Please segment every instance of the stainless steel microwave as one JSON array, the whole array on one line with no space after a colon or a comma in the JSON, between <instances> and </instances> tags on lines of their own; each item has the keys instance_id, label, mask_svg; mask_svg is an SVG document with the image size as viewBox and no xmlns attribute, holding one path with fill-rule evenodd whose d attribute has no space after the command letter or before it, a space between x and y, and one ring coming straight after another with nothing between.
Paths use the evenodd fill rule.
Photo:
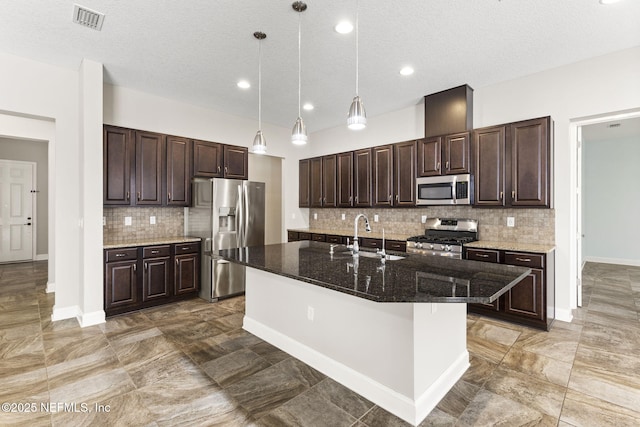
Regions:
<instances>
[{"instance_id":1,"label":"stainless steel microwave","mask_svg":"<svg viewBox=\"0 0 640 427\"><path fill-rule=\"evenodd\" d=\"M417 187L417 205L469 205L473 203L473 176L469 174L461 174L459 175L451 175L427 177L420 177L416 179Z\"/></svg>"}]
</instances>

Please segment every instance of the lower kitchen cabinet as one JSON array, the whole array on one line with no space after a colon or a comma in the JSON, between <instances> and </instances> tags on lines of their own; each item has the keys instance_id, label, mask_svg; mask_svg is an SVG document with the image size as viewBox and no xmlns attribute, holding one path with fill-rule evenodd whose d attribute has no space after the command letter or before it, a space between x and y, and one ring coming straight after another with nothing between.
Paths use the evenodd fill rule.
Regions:
<instances>
[{"instance_id":1,"label":"lower kitchen cabinet","mask_svg":"<svg viewBox=\"0 0 640 427\"><path fill-rule=\"evenodd\" d=\"M468 304L468 311L519 323L548 331L555 317L554 252L544 253L514 252L512 251L469 248L466 251L466 259L527 267L531 269L531 273L508 291L492 304Z\"/></svg>"},{"instance_id":2,"label":"lower kitchen cabinet","mask_svg":"<svg viewBox=\"0 0 640 427\"><path fill-rule=\"evenodd\" d=\"M105 274L104 307L107 316L114 315L197 296L199 288L199 282L200 242L195 242L183 244L174 244L134 247L119 249L105 249Z\"/></svg>"}]
</instances>

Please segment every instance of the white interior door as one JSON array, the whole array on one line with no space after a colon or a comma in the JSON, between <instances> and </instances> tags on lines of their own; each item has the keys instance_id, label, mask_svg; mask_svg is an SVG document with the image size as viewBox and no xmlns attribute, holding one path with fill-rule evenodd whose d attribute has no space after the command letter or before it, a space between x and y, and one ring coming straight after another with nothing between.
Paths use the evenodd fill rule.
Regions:
<instances>
[{"instance_id":1,"label":"white interior door","mask_svg":"<svg viewBox=\"0 0 640 427\"><path fill-rule=\"evenodd\" d=\"M34 259L33 248L34 227L33 208L33 188L35 167L34 163L26 162L0 160L0 262L25 261Z\"/></svg>"},{"instance_id":2,"label":"white interior door","mask_svg":"<svg viewBox=\"0 0 640 427\"><path fill-rule=\"evenodd\" d=\"M577 267L577 279L576 283L577 287L577 307L582 307L582 268L583 264L582 247L583 243L582 218L583 214L582 203L582 126L577 126L577 159L576 196L576 207L577 211L576 226L576 245Z\"/></svg>"}]
</instances>

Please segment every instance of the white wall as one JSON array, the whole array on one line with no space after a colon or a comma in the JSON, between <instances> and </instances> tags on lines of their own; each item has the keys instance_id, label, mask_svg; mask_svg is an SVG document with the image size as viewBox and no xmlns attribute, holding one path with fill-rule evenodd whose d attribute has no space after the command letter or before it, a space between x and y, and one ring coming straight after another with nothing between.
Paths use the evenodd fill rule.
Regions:
<instances>
[{"instance_id":1,"label":"white wall","mask_svg":"<svg viewBox=\"0 0 640 427\"><path fill-rule=\"evenodd\" d=\"M571 122L579 118L610 112L640 108L640 47L638 47L482 88L474 88L474 128L549 115L555 120L555 183L554 187L556 216L556 302L558 319L571 320L571 309L576 306L575 286L576 278L576 258L575 239L576 217L575 195L576 177L576 153L575 142L570 135ZM310 134L310 155L326 154L409 139L423 137L423 106L417 105L407 109L376 117L369 117L367 129L360 133L349 131L345 126ZM293 227L293 223L287 223L287 227Z\"/></svg>"},{"instance_id":2,"label":"white wall","mask_svg":"<svg viewBox=\"0 0 640 427\"><path fill-rule=\"evenodd\" d=\"M265 233L264 240L265 244L270 244L285 242L284 219L282 213L283 206L282 181L282 159L278 157L250 153L248 161L248 179L251 181L264 182L266 186L265 201Z\"/></svg>"},{"instance_id":3,"label":"white wall","mask_svg":"<svg viewBox=\"0 0 640 427\"><path fill-rule=\"evenodd\" d=\"M640 180L637 169L640 162L640 136L611 140L583 140L583 179L582 183L583 193L583 253L585 260L606 261L612 263L640 265L640 247L637 243L640 239L640 227L630 226L625 220L635 221L640 214L640 199L636 185Z\"/></svg>"}]
</instances>

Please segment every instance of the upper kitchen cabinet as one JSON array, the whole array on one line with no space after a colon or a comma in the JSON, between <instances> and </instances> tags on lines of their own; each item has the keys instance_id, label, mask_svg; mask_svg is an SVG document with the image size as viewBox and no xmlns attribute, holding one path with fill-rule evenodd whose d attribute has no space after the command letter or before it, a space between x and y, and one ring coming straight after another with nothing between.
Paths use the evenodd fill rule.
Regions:
<instances>
[{"instance_id":1,"label":"upper kitchen cabinet","mask_svg":"<svg viewBox=\"0 0 640 427\"><path fill-rule=\"evenodd\" d=\"M397 143L393 145L394 149L393 161L394 161L393 173L394 179L394 196L392 202L394 206L415 206L416 202L416 161L417 141L407 141L405 142Z\"/></svg>"},{"instance_id":2,"label":"upper kitchen cabinet","mask_svg":"<svg viewBox=\"0 0 640 427\"><path fill-rule=\"evenodd\" d=\"M389 207L393 206L394 181L393 171L394 163L393 159L394 149L394 145L385 145L372 148L372 167L373 183L372 187L373 199L373 206L378 207Z\"/></svg>"},{"instance_id":3,"label":"upper kitchen cabinet","mask_svg":"<svg viewBox=\"0 0 640 427\"><path fill-rule=\"evenodd\" d=\"M190 199L190 177L191 141L186 138L168 136L166 142L166 190L167 194L166 203L169 206L188 206Z\"/></svg>"},{"instance_id":4,"label":"upper kitchen cabinet","mask_svg":"<svg viewBox=\"0 0 640 427\"><path fill-rule=\"evenodd\" d=\"M552 207L552 164L551 155L553 147L553 121L548 117L535 119L475 130L473 138L473 149L475 160L475 206L538 207Z\"/></svg>"},{"instance_id":5,"label":"upper kitchen cabinet","mask_svg":"<svg viewBox=\"0 0 640 427\"><path fill-rule=\"evenodd\" d=\"M136 197L135 205L163 205L163 159L165 156L166 136L160 134L142 131L136 131L136 177L135 181Z\"/></svg>"},{"instance_id":6,"label":"upper kitchen cabinet","mask_svg":"<svg viewBox=\"0 0 640 427\"><path fill-rule=\"evenodd\" d=\"M225 178L236 179L248 179L248 147L225 145L223 151L224 165L223 170Z\"/></svg>"},{"instance_id":7,"label":"upper kitchen cabinet","mask_svg":"<svg viewBox=\"0 0 640 427\"><path fill-rule=\"evenodd\" d=\"M310 159L303 159L299 161L299 207L310 207Z\"/></svg>"},{"instance_id":8,"label":"upper kitchen cabinet","mask_svg":"<svg viewBox=\"0 0 640 427\"><path fill-rule=\"evenodd\" d=\"M336 189L337 193L336 198L336 203L338 207L353 207L354 169L354 152L348 152L346 153L341 153L336 155L337 162L336 185Z\"/></svg>"},{"instance_id":9,"label":"upper kitchen cabinet","mask_svg":"<svg viewBox=\"0 0 640 427\"><path fill-rule=\"evenodd\" d=\"M470 173L470 157L471 151L470 136L470 132L463 132L449 135L429 137L418 141L418 177L433 176Z\"/></svg>"},{"instance_id":10,"label":"upper kitchen cabinet","mask_svg":"<svg viewBox=\"0 0 640 427\"><path fill-rule=\"evenodd\" d=\"M336 197L337 193L336 186L337 155L328 155L326 156L309 159L309 179L310 207L336 207Z\"/></svg>"},{"instance_id":11,"label":"upper kitchen cabinet","mask_svg":"<svg viewBox=\"0 0 640 427\"><path fill-rule=\"evenodd\" d=\"M309 189L310 207L322 207L322 179L323 175L322 172L323 168L322 157L317 157L309 160Z\"/></svg>"},{"instance_id":12,"label":"upper kitchen cabinet","mask_svg":"<svg viewBox=\"0 0 640 427\"><path fill-rule=\"evenodd\" d=\"M132 130L111 126L104 126L103 131L103 205L131 205L132 172L135 167L134 135Z\"/></svg>"},{"instance_id":13,"label":"upper kitchen cabinet","mask_svg":"<svg viewBox=\"0 0 640 427\"><path fill-rule=\"evenodd\" d=\"M193 140L193 175L197 177L201 177L216 178L223 177L223 145L218 143L206 141Z\"/></svg>"},{"instance_id":14,"label":"upper kitchen cabinet","mask_svg":"<svg viewBox=\"0 0 640 427\"><path fill-rule=\"evenodd\" d=\"M353 155L353 187L354 191L353 206L358 207L368 207L372 206L372 149L367 149L354 150Z\"/></svg>"}]
</instances>

